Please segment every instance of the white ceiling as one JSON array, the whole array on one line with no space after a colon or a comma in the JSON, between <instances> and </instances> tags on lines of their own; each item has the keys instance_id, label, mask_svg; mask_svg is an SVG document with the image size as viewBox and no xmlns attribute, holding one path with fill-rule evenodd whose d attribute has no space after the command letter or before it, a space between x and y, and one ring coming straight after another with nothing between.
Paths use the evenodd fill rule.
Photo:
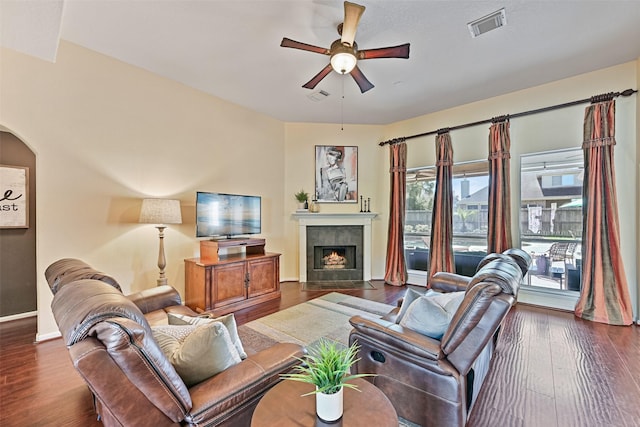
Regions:
<instances>
[{"instance_id":1,"label":"white ceiling","mask_svg":"<svg viewBox=\"0 0 640 427\"><path fill-rule=\"evenodd\" d=\"M640 0L578 1L526 1L522 0L444 1L355 0L366 7L355 38L361 50L411 42L410 59L373 59L359 62L359 68L376 87L362 95L351 77L331 73L313 91L300 87L328 63L328 56L278 46L283 37L326 48L338 37L336 29L343 16L342 0L0 0L1 45L54 62L59 38L118 59L286 122L310 122L386 124L637 59L640 55ZM472 39L465 24L502 8L506 8L507 26ZM321 89L331 95L320 102L310 100L307 95ZM611 91L625 89L612 82Z\"/></svg>"}]
</instances>

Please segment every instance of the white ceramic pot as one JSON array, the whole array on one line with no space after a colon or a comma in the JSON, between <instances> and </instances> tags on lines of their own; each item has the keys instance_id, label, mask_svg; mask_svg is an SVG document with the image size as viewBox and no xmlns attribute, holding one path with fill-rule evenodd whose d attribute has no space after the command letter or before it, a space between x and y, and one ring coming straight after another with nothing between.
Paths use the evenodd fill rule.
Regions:
<instances>
[{"instance_id":1,"label":"white ceramic pot","mask_svg":"<svg viewBox=\"0 0 640 427\"><path fill-rule=\"evenodd\" d=\"M343 387L338 392L333 394L316 393L316 411L318 418L325 422L334 422L343 416Z\"/></svg>"}]
</instances>

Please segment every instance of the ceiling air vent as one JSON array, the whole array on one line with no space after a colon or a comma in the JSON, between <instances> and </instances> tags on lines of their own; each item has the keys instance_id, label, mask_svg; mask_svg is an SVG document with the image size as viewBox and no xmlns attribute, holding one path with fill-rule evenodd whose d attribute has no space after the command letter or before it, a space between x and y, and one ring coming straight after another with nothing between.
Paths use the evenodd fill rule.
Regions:
<instances>
[{"instance_id":1,"label":"ceiling air vent","mask_svg":"<svg viewBox=\"0 0 640 427\"><path fill-rule=\"evenodd\" d=\"M480 35L503 26L507 24L506 19L505 9L503 8L499 10L481 18L471 22L467 24L472 37L475 38Z\"/></svg>"},{"instance_id":2,"label":"ceiling air vent","mask_svg":"<svg viewBox=\"0 0 640 427\"><path fill-rule=\"evenodd\" d=\"M323 100L327 98L330 94L327 92L323 90L319 90L307 95L307 97L311 100L315 102L318 102Z\"/></svg>"}]
</instances>

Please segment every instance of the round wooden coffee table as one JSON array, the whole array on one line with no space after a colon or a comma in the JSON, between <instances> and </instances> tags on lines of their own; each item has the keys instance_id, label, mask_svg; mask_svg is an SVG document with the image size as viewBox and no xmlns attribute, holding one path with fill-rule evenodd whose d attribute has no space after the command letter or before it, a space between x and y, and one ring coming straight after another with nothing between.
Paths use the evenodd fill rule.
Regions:
<instances>
[{"instance_id":1,"label":"round wooden coffee table","mask_svg":"<svg viewBox=\"0 0 640 427\"><path fill-rule=\"evenodd\" d=\"M326 423L317 418L315 411L315 395L300 396L313 390L313 385L290 380L283 380L266 393L256 407L252 418L251 427L270 427L274 426L283 427L289 426L330 427L342 426L349 427L372 427L398 427L398 418L395 410L388 398L377 388L364 379L357 379L350 382L357 385L360 391L344 388L344 411L341 419L333 423Z\"/></svg>"}]
</instances>

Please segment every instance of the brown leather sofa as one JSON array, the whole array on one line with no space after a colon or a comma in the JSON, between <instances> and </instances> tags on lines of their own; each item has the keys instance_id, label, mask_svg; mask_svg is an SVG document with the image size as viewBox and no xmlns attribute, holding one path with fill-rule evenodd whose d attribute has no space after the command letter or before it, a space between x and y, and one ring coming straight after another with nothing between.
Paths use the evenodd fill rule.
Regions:
<instances>
[{"instance_id":1,"label":"brown leather sofa","mask_svg":"<svg viewBox=\"0 0 640 427\"><path fill-rule=\"evenodd\" d=\"M86 382L95 397L96 410L105 426L163 426L168 425L249 426L252 414L259 400L267 390L280 381L280 374L288 372L300 362L295 358L304 356L304 349L297 344L280 343L248 357L237 364L200 383L187 387L152 337L151 324L167 324L167 313L173 312L193 316L198 314L181 304L179 293L170 286L154 287L126 297L121 292L114 278L95 270L80 260L62 259L48 267L45 276L54 294L52 310L74 366Z\"/></svg>"},{"instance_id":2,"label":"brown leather sofa","mask_svg":"<svg viewBox=\"0 0 640 427\"><path fill-rule=\"evenodd\" d=\"M350 334L350 345L357 341L360 346L355 372L377 374L369 379L386 394L393 404L399 416L422 426L464 426L472 406L489 369L501 323L516 300L520 282L526 269L527 254L517 253L522 266L511 255L491 256L481 265L473 278L459 276L459 281L454 280L454 275L444 274L443 281L439 281L440 273L436 274L431 284L432 289L441 292L464 291L464 297L441 339L437 340L403 327L395 321L399 308L395 309L383 318L376 320L355 316L350 319L353 329Z\"/></svg>"}]
</instances>

